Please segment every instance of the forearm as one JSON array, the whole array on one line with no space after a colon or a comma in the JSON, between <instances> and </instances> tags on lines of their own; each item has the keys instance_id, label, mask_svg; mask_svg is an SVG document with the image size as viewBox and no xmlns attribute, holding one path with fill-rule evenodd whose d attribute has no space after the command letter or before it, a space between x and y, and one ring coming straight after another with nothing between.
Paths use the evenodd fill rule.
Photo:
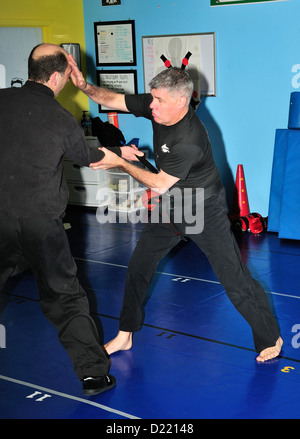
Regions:
<instances>
[{"instance_id":1,"label":"forearm","mask_svg":"<svg viewBox=\"0 0 300 439\"><path fill-rule=\"evenodd\" d=\"M126 160L123 158L118 156L106 148L102 147L101 149L105 154L102 160L96 163L90 163L91 168L95 170L100 169L108 170L112 168L116 167L121 169L130 175L136 180L140 182L142 185L152 189L159 193L163 194L177 182L178 182L179 178L168 174L161 170L157 173L153 173L149 171L136 166L129 162L130 159L127 154ZM130 151L131 149L135 155L135 151L133 148L129 148Z\"/></svg>"},{"instance_id":2,"label":"forearm","mask_svg":"<svg viewBox=\"0 0 300 439\"><path fill-rule=\"evenodd\" d=\"M152 189L161 194L165 193L176 181L173 181L165 178L165 174L161 172L155 174L147 170L138 167L125 160L121 159L120 164L120 168L130 175L136 180L144 186L148 187L148 188Z\"/></svg>"},{"instance_id":3,"label":"forearm","mask_svg":"<svg viewBox=\"0 0 300 439\"><path fill-rule=\"evenodd\" d=\"M68 58L70 67L72 68L70 76L74 85L78 88L94 101L99 104L115 110L120 111L128 112L125 101L125 95L113 92L113 91L96 86L91 84L86 81L78 67L72 55L70 54Z\"/></svg>"},{"instance_id":4,"label":"forearm","mask_svg":"<svg viewBox=\"0 0 300 439\"><path fill-rule=\"evenodd\" d=\"M109 90L99 87L96 86L87 82L85 82L85 86L80 89L89 97L94 100L97 100L99 104L103 104L104 105L108 99L114 93Z\"/></svg>"},{"instance_id":5,"label":"forearm","mask_svg":"<svg viewBox=\"0 0 300 439\"><path fill-rule=\"evenodd\" d=\"M94 85L87 82L85 84L81 89L87 96L95 102L99 104L116 110L128 112L125 102L125 98L124 95L116 93L110 90L100 87Z\"/></svg>"}]
</instances>

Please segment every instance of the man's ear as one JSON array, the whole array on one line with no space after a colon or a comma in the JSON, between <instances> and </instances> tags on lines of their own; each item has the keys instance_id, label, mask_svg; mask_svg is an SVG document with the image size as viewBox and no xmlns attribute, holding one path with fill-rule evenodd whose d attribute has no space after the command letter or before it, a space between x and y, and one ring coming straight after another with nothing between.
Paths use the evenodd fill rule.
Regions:
<instances>
[{"instance_id":1,"label":"man's ear","mask_svg":"<svg viewBox=\"0 0 300 439\"><path fill-rule=\"evenodd\" d=\"M58 76L59 73L58 72L54 72L50 77L49 81L51 85L52 86L56 87L57 86Z\"/></svg>"},{"instance_id":2,"label":"man's ear","mask_svg":"<svg viewBox=\"0 0 300 439\"><path fill-rule=\"evenodd\" d=\"M49 80L46 85L52 90L56 97L60 90L60 86L59 79L60 74L59 72L55 72L50 76Z\"/></svg>"},{"instance_id":3,"label":"man's ear","mask_svg":"<svg viewBox=\"0 0 300 439\"><path fill-rule=\"evenodd\" d=\"M185 96L181 96L179 99L179 107L182 108L186 106L187 104L187 98Z\"/></svg>"}]
</instances>

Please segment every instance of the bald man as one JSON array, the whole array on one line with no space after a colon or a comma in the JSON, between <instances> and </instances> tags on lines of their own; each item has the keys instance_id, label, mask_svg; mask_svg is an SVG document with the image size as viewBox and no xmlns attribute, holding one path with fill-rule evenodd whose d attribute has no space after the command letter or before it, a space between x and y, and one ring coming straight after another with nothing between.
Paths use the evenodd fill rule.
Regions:
<instances>
[{"instance_id":1,"label":"bald man","mask_svg":"<svg viewBox=\"0 0 300 439\"><path fill-rule=\"evenodd\" d=\"M9 277L15 273L20 261L28 261L37 282L42 310L47 319L56 327L60 341L69 355L77 375L83 386L83 394L93 395L115 387L115 378L109 374L110 364L109 355L99 343L98 334L90 313L87 297L77 278L76 266L70 251L67 237L62 222L68 199L67 185L63 175L63 157L65 156L81 166L89 166L91 162L100 160L104 157L104 153L87 145L83 132L75 118L54 99L64 87L68 80L72 69L68 55L61 47L50 44L43 44L33 48L28 60L28 80L22 88L0 89L0 200L0 292L2 292ZM114 149L118 155L133 160L134 156L131 147Z\"/></svg>"}]
</instances>

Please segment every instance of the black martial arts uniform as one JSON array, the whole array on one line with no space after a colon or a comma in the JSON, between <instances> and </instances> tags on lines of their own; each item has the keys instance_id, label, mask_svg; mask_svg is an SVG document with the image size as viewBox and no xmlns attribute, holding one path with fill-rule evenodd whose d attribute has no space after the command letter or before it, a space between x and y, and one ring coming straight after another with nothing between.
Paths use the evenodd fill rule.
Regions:
<instances>
[{"instance_id":1,"label":"black martial arts uniform","mask_svg":"<svg viewBox=\"0 0 300 439\"><path fill-rule=\"evenodd\" d=\"M275 344L280 335L265 292L261 286L251 275L248 269L242 262L238 246L231 230L228 218L225 191L221 183L217 169L213 159L210 143L206 130L192 108L181 121L171 126L160 125L153 120L149 106L152 99L151 95L131 95L126 97L127 109L136 116L150 119L153 127L153 144L156 166L165 172L180 179L171 189L180 188L184 196L186 188L204 188L204 225L203 230L196 232L196 228L189 229L184 214L179 220L175 218L177 231L182 235L175 233L173 228L163 220L159 223L147 222L128 266L123 306L121 312L119 330L132 332L139 330L143 319L143 302L150 282L160 260L184 237L192 239L206 255L218 279L222 284L228 296L236 308L251 326L256 350L260 351Z\"/></svg>"},{"instance_id":2,"label":"black martial arts uniform","mask_svg":"<svg viewBox=\"0 0 300 439\"><path fill-rule=\"evenodd\" d=\"M97 149L88 147L81 128L75 118L57 102L51 89L39 83L27 81L22 88L0 89L0 287L0 291L4 288L6 281L14 272L20 260L26 259L31 267L38 286L41 306L45 315L58 331L59 339L71 358L75 370L80 380L87 376L102 376L108 373L110 362L108 356L99 344L98 335L94 322L90 315L86 294L78 282L76 265L71 254L67 237L62 222L68 199L68 189L63 174L63 157L66 156L83 167L103 159L103 153Z\"/></svg>"}]
</instances>

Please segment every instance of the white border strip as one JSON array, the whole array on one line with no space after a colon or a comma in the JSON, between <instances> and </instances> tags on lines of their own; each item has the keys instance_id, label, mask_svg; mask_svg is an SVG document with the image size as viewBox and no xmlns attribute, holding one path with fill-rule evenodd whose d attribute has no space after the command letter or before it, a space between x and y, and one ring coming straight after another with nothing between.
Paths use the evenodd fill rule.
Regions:
<instances>
[{"instance_id":1,"label":"white border strip","mask_svg":"<svg viewBox=\"0 0 300 439\"><path fill-rule=\"evenodd\" d=\"M127 413L111 408L95 402L64 393L43 387L35 385L31 383L26 382L12 378L0 375L0 379L32 388L48 393L65 398L93 406L100 409L131 419L142 419L137 417L136 417Z\"/></svg>"},{"instance_id":2,"label":"white border strip","mask_svg":"<svg viewBox=\"0 0 300 439\"><path fill-rule=\"evenodd\" d=\"M220 282L216 281L187 276L185 275L180 275L171 273L161 272L157 272L159 271L155 272L158 274L162 274L168 276L176 277L180 277L193 280L200 281L208 283L220 284ZM119 267L127 269L127 267L126 265L122 265L111 263L100 261L93 260L74 257L74 259L87 262L92 262L94 263L107 265Z\"/></svg>"},{"instance_id":3,"label":"white border strip","mask_svg":"<svg viewBox=\"0 0 300 439\"><path fill-rule=\"evenodd\" d=\"M175 277L189 279L203 282L216 284L220 284L220 282L216 281L199 278L187 276L185 275L180 275L171 273L161 272L155 272L158 274ZM114 266L127 269L127 265L122 265L106 262L87 259L79 258L74 257L74 259L87 262L92 262L94 263L107 265ZM296 299L300 299L300 296L290 295L282 293L272 292L267 292L269 291L266 292L275 295L279 295L284 297L288 297Z\"/></svg>"}]
</instances>

